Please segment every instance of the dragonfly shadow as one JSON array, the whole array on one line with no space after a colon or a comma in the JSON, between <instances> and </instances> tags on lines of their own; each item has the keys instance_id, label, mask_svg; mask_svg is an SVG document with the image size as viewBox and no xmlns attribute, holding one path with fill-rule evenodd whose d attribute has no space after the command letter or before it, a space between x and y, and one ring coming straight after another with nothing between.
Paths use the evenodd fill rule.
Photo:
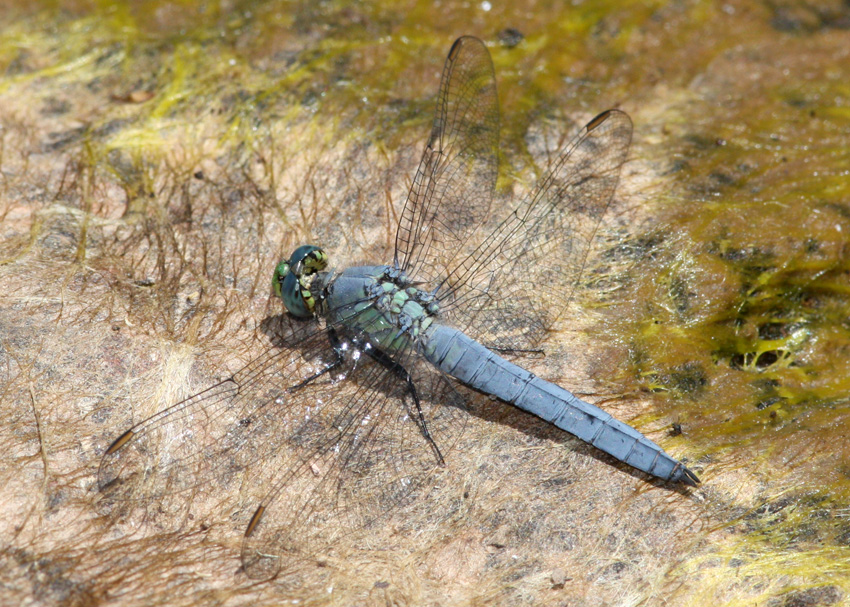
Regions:
<instances>
[{"instance_id":1,"label":"dragonfly shadow","mask_svg":"<svg viewBox=\"0 0 850 607\"><path fill-rule=\"evenodd\" d=\"M297 349L300 343L308 336L315 333L319 328L315 320L310 319L306 320L297 319L286 313L282 313L267 317L261 321L259 328L267 337L271 343L272 347L279 349Z\"/></svg>"},{"instance_id":2,"label":"dragonfly shadow","mask_svg":"<svg viewBox=\"0 0 850 607\"><path fill-rule=\"evenodd\" d=\"M603 464L653 486L676 492L684 496L692 495L693 487L676 482L663 480L645 472L636 469L574 436L549 424L532 414L520 410L485 393L463 386L473 395L470 400L469 414L482 420L507 426L539 441L549 441L556 444L561 448L567 449L583 456L591 457Z\"/></svg>"}]
</instances>

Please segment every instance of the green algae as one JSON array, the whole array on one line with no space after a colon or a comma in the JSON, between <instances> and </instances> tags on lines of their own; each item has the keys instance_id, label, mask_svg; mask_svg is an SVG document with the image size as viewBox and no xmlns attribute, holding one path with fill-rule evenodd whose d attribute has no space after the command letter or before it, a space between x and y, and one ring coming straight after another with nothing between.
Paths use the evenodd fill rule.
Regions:
<instances>
[{"instance_id":1,"label":"green algae","mask_svg":"<svg viewBox=\"0 0 850 607\"><path fill-rule=\"evenodd\" d=\"M728 576L705 559L694 558L689 571L707 569L703 596L723 596L723 604L759 604L788 590L788 601L805 589L829 587L825 604L831 604L848 591L847 544L841 521L850 504L846 463L850 381L847 281L850 276L848 206L850 191L848 117L839 108L846 93L846 70L826 61L813 63L810 56L821 53L801 42L798 59L783 59L784 74L773 82L760 82L758 96L736 91L723 106L701 106L704 113L694 118L693 132L681 129L682 159L670 174L679 185L680 204L670 203L668 217L660 217L667 238L642 265L638 288L654 302L649 317L632 316L631 363L643 389L662 395L704 467L695 464L711 485L713 475L739 477L756 486L743 490L765 504L729 521L731 534L717 554L737 563L732 569L735 578L771 580L757 592L736 596L722 591L729 587Z\"/></svg>"}]
</instances>

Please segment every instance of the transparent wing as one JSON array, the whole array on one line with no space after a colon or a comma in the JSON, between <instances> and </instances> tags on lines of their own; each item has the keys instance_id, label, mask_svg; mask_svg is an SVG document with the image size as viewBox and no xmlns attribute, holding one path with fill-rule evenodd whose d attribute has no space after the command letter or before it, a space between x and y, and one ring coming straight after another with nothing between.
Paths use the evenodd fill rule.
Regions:
<instances>
[{"instance_id":1,"label":"transparent wing","mask_svg":"<svg viewBox=\"0 0 850 607\"><path fill-rule=\"evenodd\" d=\"M268 456L280 448L286 436L278 430L290 419L305 414L311 403L293 402L287 395L288 388L332 366L337 359L324 330L319 329L315 322L295 322L285 318L282 322L286 329L278 346L249 363L231 377L160 412L132 427L112 443L103 456L98 472L98 485L103 495L103 502L121 509L161 500L165 497L201 487L225 486L252 463Z\"/></svg>"},{"instance_id":2,"label":"transparent wing","mask_svg":"<svg viewBox=\"0 0 850 607\"><path fill-rule=\"evenodd\" d=\"M243 568L250 578L265 579L281 574L281 578L299 574L304 563L313 563L329 548L340 534L365 528L411 497L438 465L460 435L467 418L464 399L438 371L410 349L392 358L409 375L419 395L418 407L407 382L378 362L364 355L348 374L349 381L339 384L312 384L305 388L311 401L321 401L322 405L293 435L289 450L277 459L265 462L263 478L275 479L246 529L242 551Z\"/></svg>"},{"instance_id":3,"label":"transparent wing","mask_svg":"<svg viewBox=\"0 0 850 607\"><path fill-rule=\"evenodd\" d=\"M446 269L457 263L459 247L487 219L498 172L499 110L494 71L488 50L481 41L473 37L461 37L451 48L444 67L431 135L417 171L399 222L395 247L395 265L418 279L434 286L446 276Z\"/></svg>"},{"instance_id":4,"label":"transparent wing","mask_svg":"<svg viewBox=\"0 0 850 607\"><path fill-rule=\"evenodd\" d=\"M245 474L249 504L261 504L249 525L243 547L244 570L253 578L271 578L280 569L297 572L299 564L328 548L340 534L360 528L386 514L419 488L461 434L467 417L465 401L448 380L410 347L389 358L370 348L366 335L352 336L341 326L333 327L336 347L332 346L327 328L319 330L315 323L286 319L291 329L278 347L248 364L230 378L171 407L132 427L107 448L97 475L106 508L116 515L146 505L158 513L184 508L192 490L212 496L231 487L235 476Z\"/></svg>"},{"instance_id":5,"label":"transparent wing","mask_svg":"<svg viewBox=\"0 0 850 607\"><path fill-rule=\"evenodd\" d=\"M595 117L561 150L553 167L541 180L533 194L490 231L471 252L451 268L438 294L444 315L470 336L491 347L528 348L536 346L563 313L583 273L592 243L618 183L621 168L626 158L632 137L632 123L627 114L617 110L609 110Z\"/></svg>"}]
</instances>

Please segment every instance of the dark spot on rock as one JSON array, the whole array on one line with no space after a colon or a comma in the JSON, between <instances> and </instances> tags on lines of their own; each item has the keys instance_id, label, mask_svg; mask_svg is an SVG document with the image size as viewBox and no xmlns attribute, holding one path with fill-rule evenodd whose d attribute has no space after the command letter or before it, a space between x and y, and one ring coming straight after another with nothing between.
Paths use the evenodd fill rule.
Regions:
<instances>
[{"instance_id":1,"label":"dark spot on rock","mask_svg":"<svg viewBox=\"0 0 850 607\"><path fill-rule=\"evenodd\" d=\"M721 172L713 172L709 175L709 179L716 184L722 186L726 186L734 184L735 181L733 177L725 173Z\"/></svg>"},{"instance_id":2,"label":"dark spot on rock","mask_svg":"<svg viewBox=\"0 0 850 607\"><path fill-rule=\"evenodd\" d=\"M764 369L776 363L781 358L777 350L771 350L759 354L756 360L755 366L759 369Z\"/></svg>"},{"instance_id":3,"label":"dark spot on rock","mask_svg":"<svg viewBox=\"0 0 850 607\"><path fill-rule=\"evenodd\" d=\"M518 30L514 28L506 28L501 30L497 33L497 37L501 45L508 48L514 48L524 39L524 35Z\"/></svg>"},{"instance_id":4,"label":"dark spot on rock","mask_svg":"<svg viewBox=\"0 0 850 607\"><path fill-rule=\"evenodd\" d=\"M669 375L668 383L671 388L681 393L690 394L698 392L708 384L708 379L704 370L700 364L695 362L690 362L675 368Z\"/></svg>"},{"instance_id":5,"label":"dark spot on rock","mask_svg":"<svg viewBox=\"0 0 850 607\"><path fill-rule=\"evenodd\" d=\"M769 607L824 607L836 604L842 599L843 594L836 586L822 586L803 590L790 592L777 598L772 600L768 603Z\"/></svg>"},{"instance_id":6,"label":"dark spot on rock","mask_svg":"<svg viewBox=\"0 0 850 607\"><path fill-rule=\"evenodd\" d=\"M774 404L783 400L785 400L780 397L773 397L764 400L756 404L757 410L762 410Z\"/></svg>"},{"instance_id":7,"label":"dark spot on rock","mask_svg":"<svg viewBox=\"0 0 850 607\"><path fill-rule=\"evenodd\" d=\"M619 578L624 571L628 568L628 564L621 561L617 561L605 567L602 571L602 576L608 577Z\"/></svg>"},{"instance_id":8,"label":"dark spot on rock","mask_svg":"<svg viewBox=\"0 0 850 607\"><path fill-rule=\"evenodd\" d=\"M758 328L759 339L770 341L781 339L787 335L786 325L782 323L765 323Z\"/></svg>"},{"instance_id":9,"label":"dark spot on rock","mask_svg":"<svg viewBox=\"0 0 850 607\"><path fill-rule=\"evenodd\" d=\"M573 481L569 479L562 477L558 477L556 478L548 479L542 482L541 486L545 488L557 488L570 485Z\"/></svg>"}]
</instances>

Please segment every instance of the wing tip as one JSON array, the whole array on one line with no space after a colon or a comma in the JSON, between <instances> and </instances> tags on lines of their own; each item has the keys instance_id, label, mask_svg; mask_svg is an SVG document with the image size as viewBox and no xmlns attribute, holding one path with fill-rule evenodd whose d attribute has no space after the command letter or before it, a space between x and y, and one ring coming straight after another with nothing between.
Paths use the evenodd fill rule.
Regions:
<instances>
[{"instance_id":1,"label":"wing tip","mask_svg":"<svg viewBox=\"0 0 850 607\"><path fill-rule=\"evenodd\" d=\"M447 61L454 61L461 48L465 44L476 44L485 49L486 51L486 46L482 40L474 36L468 35L464 35L455 40L448 54Z\"/></svg>"},{"instance_id":2,"label":"wing tip","mask_svg":"<svg viewBox=\"0 0 850 607\"><path fill-rule=\"evenodd\" d=\"M264 505L260 505L256 510L251 519L245 531L244 536L246 538L251 536L262 518L265 512L266 508Z\"/></svg>"},{"instance_id":3,"label":"wing tip","mask_svg":"<svg viewBox=\"0 0 850 607\"><path fill-rule=\"evenodd\" d=\"M607 120L612 113L612 110L605 110L596 116L587 123L585 128L589 133L595 129Z\"/></svg>"},{"instance_id":4,"label":"wing tip","mask_svg":"<svg viewBox=\"0 0 850 607\"><path fill-rule=\"evenodd\" d=\"M448 60L453 61L456 59L457 55L460 51L461 46L471 37L469 36L461 36L455 40L448 54Z\"/></svg>"},{"instance_id":5,"label":"wing tip","mask_svg":"<svg viewBox=\"0 0 850 607\"><path fill-rule=\"evenodd\" d=\"M129 429L124 433L116 439L113 442L105 451L104 456L108 456L113 454L120 449L135 436L135 432L133 429Z\"/></svg>"}]
</instances>

